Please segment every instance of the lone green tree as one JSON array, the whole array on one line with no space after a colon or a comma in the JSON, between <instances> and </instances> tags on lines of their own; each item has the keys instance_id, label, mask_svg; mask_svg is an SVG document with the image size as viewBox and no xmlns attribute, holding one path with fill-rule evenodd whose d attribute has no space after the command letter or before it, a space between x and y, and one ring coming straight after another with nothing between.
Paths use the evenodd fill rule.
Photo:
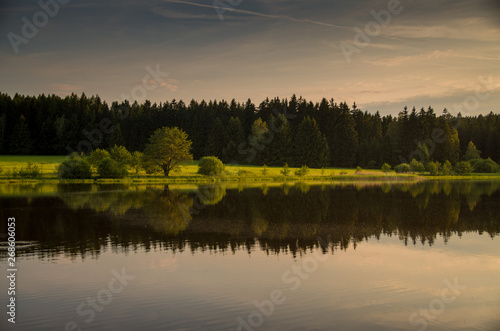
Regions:
<instances>
[{"instance_id":1,"label":"lone green tree","mask_svg":"<svg viewBox=\"0 0 500 331\"><path fill-rule=\"evenodd\" d=\"M162 127L164 128L157 129L149 139L149 142L146 146L144 153L144 166L148 173L154 173L162 171L165 176L169 176L170 171L179 166L181 163L190 161L194 158L190 152L192 142L188 139L188 135L182 130L176 127L171 128L167 127Z\"/></svg>"}]
</instances>

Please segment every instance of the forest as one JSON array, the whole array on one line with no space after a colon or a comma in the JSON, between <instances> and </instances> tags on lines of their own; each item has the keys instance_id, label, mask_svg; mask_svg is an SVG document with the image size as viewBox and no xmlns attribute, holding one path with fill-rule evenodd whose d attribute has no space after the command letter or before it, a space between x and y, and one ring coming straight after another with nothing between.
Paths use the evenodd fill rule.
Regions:
<instances>
[{"instance_id":1,"label":"forest","mask_svg":"<svg viewBox=\"0 0 500 331\"><path fill-rule=\"evenodd\" d=\"M72 94L63 98L53 95L27 96L16 94L12 97L0 92L0 155L67 155L74 151L88 153L97 148L106 149L115 145L124 146L130 151L143 151L152 133L160 127L178 127L186 132L192 143L192 153L195 160L210 155L217 156L226 163L232 163L279 166L287 162L290 166L331 167L353 167L378 168L385 163L395 165L413 160L444 162L448 160L454 164L463 159L468 145L472 141L483 159L490 158L496 162L500 162L500 114L493 114L473 116L452 115L445 109L438 113L431 107L411 110L405 107L397 116L361 111L354 103L351 107L345 102L324 99L316 103L294 95L289 99L267 99L256 105L250 99L243 103L222 101L192 101L188 104L174 100L158 104L147 100L143 103L113 102L110 106L98 96L90 96Z\"/></svg>"}]
</instances>

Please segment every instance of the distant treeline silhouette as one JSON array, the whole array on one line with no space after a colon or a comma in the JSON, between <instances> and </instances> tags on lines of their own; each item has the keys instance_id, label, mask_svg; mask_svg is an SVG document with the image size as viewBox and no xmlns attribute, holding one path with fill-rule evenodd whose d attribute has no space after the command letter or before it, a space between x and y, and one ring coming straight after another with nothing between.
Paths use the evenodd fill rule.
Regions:
<instances>
[{"instance_id":1,"label":"distant treeline silhouette","mask_svg":"<svg viewBox=\"0 0 500 331\"><path fill-rule=\"evenodd\" d=\"M329 166L379 168L385 161L393 166L415 158L419 161L436 161L443 163L448 160L453 164L462 159L470 140L481 152L481 157L500 161L500 115L492 113L485 115L463 117L459 114L453 116L445 109L438 115L430 106L426 109L404 109L396 116L381 116L378 111L373 114L359 110L356 105L349 106L344 102L337 103L332 99L314 103L294 95L289 99L266 99L257 106L249 100L244 103L220 101L192 101L188 104L174 100L158 104L147 101L143 103L115 102L109 105L97 96L87 97L84 93L80 96L73 94L64 98L53 95L25 96L17 94L12 97L0 92L0 154L13 154L64 155L74 151L89 153L93 149L122 145L131 151L142 151L152 133L160 127L179 127L187 133L192 143L192 150L195 160L211 154L225 161L263 165L283 166L286 161L292 166L307 165L311 167ZM424 146L428 153L427 160L423 160L420 152Z\"/></svg>"}]
</instances>

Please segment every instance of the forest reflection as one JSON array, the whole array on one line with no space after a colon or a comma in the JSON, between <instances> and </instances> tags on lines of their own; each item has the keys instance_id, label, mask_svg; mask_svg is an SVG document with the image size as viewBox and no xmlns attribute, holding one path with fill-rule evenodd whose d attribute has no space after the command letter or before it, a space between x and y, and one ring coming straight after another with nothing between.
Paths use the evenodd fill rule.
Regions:
<instances>
[{"instance_id":1,"label":"forest reflection","mask_svg":"<svg viewBox=\"0 0 500 331\"><path fill-rule=\"evenodd\" d=\"M174 189L167 186L101 185L53 185L42 190L51 194L41 194L40 188L30 186L10 188L16 194L4 195L0 201L3 210L14 215L18 221L16 227L17 240L32 240L41 243L35 251L25 253L44 258L61 254L77 257L98 257L101 252L109 249L125 252L140 248L179 251L229 251L262 249L270 254L289 253L296 255L320 246L320 242L329 244L321 246L325 253L348 249L369 238L385 236L398 236L403 243L432 245L439 236L446 242L451 236L469 232L486 233L493 238L500 232L500 218L497 208L500 197L500 182L446 181L426 181L417 183L385 184L370 183L356 184L309 185L305 183L274 185L268 184L250 188L206 185L190 189ZM5 259L4 252L0 252L0 258Z\"/></svg>"}]
</instances>

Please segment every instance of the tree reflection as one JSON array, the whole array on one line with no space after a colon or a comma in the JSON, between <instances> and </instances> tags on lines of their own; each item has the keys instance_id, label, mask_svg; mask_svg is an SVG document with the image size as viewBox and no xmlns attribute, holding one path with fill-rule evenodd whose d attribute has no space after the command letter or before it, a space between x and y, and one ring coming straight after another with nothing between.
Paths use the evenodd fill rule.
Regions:
<instances>
[{"instance_id":1,"label":"tree reflection","mask_svg":"<svg viewBox=\"0 0 500 331\"><path fill-rule=\"evenodd\" d=\"M114 250L158 249L202 251L207 250L232 251L243 248L250 252L257 247L271 254L287 252L297 254L319 247L317 238L328 238L328 246L332 250L354 247L368 238L396 234L405 244L418 243L432 245L439 235L446 241L454 234L459 235L465 232L485 232L494 238L500 231L500 218L497 212L497 206L500 196L500 182L457 182L427 181L393 185L355 184L324 185L284 184L280 186L266 185L261 187L228 189L224 186L212 185L201 186L195 191L172 189L166 186L82 185L50 188L51 194L47 196L29 195L24 197L20 188L10 189L16 196L0 199L2 209L13 213L16 218L29 221L17 223L16 234L18 240L35 240L41 242L41 249L36 252L41 257L64 252L72 256L97 257L102 251L110 248Z\"/></svg>"}]
</instances>

